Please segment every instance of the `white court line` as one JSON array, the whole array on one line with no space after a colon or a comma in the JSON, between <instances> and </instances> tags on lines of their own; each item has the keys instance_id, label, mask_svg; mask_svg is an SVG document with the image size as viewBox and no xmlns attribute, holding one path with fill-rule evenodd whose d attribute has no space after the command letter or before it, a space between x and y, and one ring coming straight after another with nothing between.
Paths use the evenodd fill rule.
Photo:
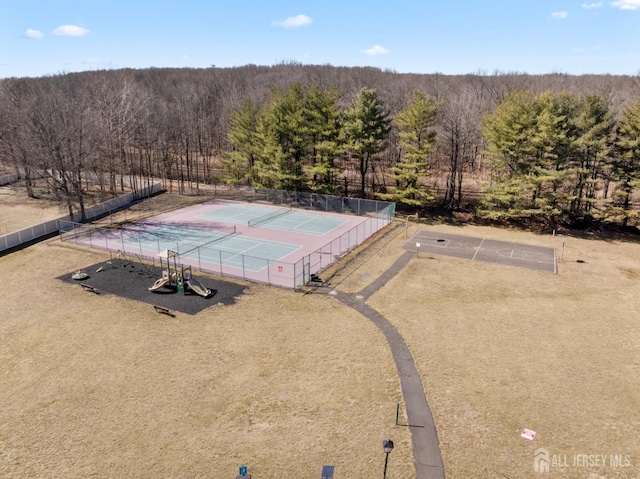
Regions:
<instances>
[{"instance_id":1,"label":"white court line","mask_svg":"<svg viewBox=\"0 0 640 479\"><path fill-rule=\"evenodd\" d=\"M272 259L266 258L259 256L254 256L248 253L252 250L257 248L260 249L264 245L271 243L267 243L261 242L260 243L256 243L248 249L241 250L237 250L233 248L229 248L229 252L236 253L235 255L230 258L227 258L227 260L234 258L237 256L248 256L263 260L270 261L280 261L284 256L282 256L277 259ZM287 253L286 256L291 253ZM300 246L297 248L300 249ZM296 251L298 250L293 250Z\"/></svg>"},{"instance_id":2,"label":"white court line","mask_svg":"<svg viewBox=\"0 0 640 479\"><path fill-rule=\"evenodd\" d=\"M223 259L221 254L218 254L216 257L205 255L204 261L212 263L219 263L221 268L224 265L232 267L241 268L243 267L242 257L244 256L244 252L235 252L238 250L231 250L233 251L225 250L217 250L220 252L229 253L232 255ZM235 258L241 258L240 261L236 261ZM202 261L202 256L200 258Z\"/></svg>"},{"instance_id":3,"label":"white court line","mask_svg":"<svg viewBox=\"0 0 640 479\"><path fill-rule=\"evenodd\" d=\"M241 254L245 255L250 251L253 249L258 248L264 244L266 243L257 243L253 245L253 246L249 248L244 250ZM249 256L251 256L250 254Z\"/></svg>"},{"instance_id":4,"label":"white court line","mask_svg":"<svg viewBox=\"0 0 640 479\"><path fill-rule=\"evenodd\" d=\"M229 266L238 268L249 269L250 271L257 272L261 271L267 267L273 262L278 261L276 260L248 255L245 253L251 249L249 249L241 253L236 254L225 259L220 263L222 267L223 263ZM246 256L257 259L266 263L263 267L262 265L257 269L253 269L252 265L247 265L244 259ZM241 258L237 261L236 258Z\"/></svg>"},{"instance_id":5,"label":"white court line","mask_svg":"<svg viewBox=\"0 0 640 479\"><path fill-rule=\"evenodd\" d=\"M210 250L218 252L217 257L219 257L221 252L236 254L243 254L245 250L240 250L235 248L225 247L213 247L209 248L205 247L200 247L202 248L197 248L201 251L199 252ZM208 257L212 257L206 254L203 256Z\"/></svg>"},{"instance_id":6,"label":"white court line","mask_svg":"<svg viewBox=\"0 0 640 479\"><path fill-rule=\"evenodd\" d=\"M523 250L511 249L497 249L496 254L501 257L506 257L520 261L524 262L542 264L552 264L552 262L547 260L548 259L548 255L541 252Z\"/></svg>"},{"instance_id":7,"label":"white court line","mask_svg":"<svg viewBox=\"0 0 640 479\"><path fill-rule=\"evenodd\" d=\"M485 239L483 238L479 246L475 248L476 250L472 258L472 261L475 260L476 255L477 255L481 248L483 243L484 243Z\"/></svg>"},{"instance_id":8,"label":"white court line","mask_svg":"<svg viewBox=\"0 0 640 479\"><path fill-rule=\"evenodd\" d=\"M240 211L233 214L229 214L229 212L224 212L224 208L216 210L212 210L208 213L211 213L213 217L210 219L225 220L233 220L239 217L245 216L248 213L245 211Z\"/></svg>"},{"instance_id":9,"label":"white court line","mask_svg":"<svg viewBox=\"0 0 640 479\"><path fill-rule=\"evenodd\" d=\"M326 232L319 232L305 228L306 225L315 223L318 218L316 217L310 217L308 220L300 222L301 221L289 218L287 213L281 217L274 218L274 221L270 221L266 223L266 227L272 226L273 229L281 229L286 231L299 232L305 234L319 235L322 236L332 231L343 224L343 223L330 229ZM303 213L292 211L288 214L296 214L308 216Z\"/></svg>"},{"instance_id":10,"label":"white court line","mask_svg":"<svg viewBox=\"0 0 640 479\"><path fill-rule=\"evenodd\" d=\"M244 265L243 261L242 260L243 254L236 254L234 255L229 257L221 261L220 265L222 266L223 263L227 265L227 266L236 267L243 267ZM242 259L239 261L235 261L235 258L237 258L239 257ZM235 266L238 265L240 266Z\"/></svg>"},{"instance_id":11,"label":"white court line","mask_svg":"<svg viewBox=\"0 0 640 479\"><path fill-rule=\"evenodd\" d=\"M310 218L309 220L302 222L304 223L299 223L291 229L294 231L297 231L302 227L306 225L315 221L315 218ZM307 231L309 230L301 230L305 233L312 234Z\"/></svg>"},{"instance_id":12,"label":"white court line","mask_svg":"<svg viewBox=\"0 0 640 479\"><path fill-rule=\"evenodd\" d=\"M234 214L230 214L216 215L216 212L222 212L225 208L229 208L229 206L224 206L221 208L207 211L201 215L197 215L200 217L211 220L237 222L243 223L249 220L257 218L269 213L264 213L262 208L243 207L242 210ZM213 213L214 217L207 217L206 213ZM235 204L233 207L238 208Z\"/></svg>"}]
</instances>

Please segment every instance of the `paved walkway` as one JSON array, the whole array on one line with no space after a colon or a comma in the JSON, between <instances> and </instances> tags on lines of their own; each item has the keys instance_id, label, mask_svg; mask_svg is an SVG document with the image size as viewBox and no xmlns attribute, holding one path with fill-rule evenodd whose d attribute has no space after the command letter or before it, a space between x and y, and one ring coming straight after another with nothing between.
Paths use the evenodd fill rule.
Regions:
<instances>
[{"instance_id":1,"label":"paved walkway","mask_svg":"<svg viewBox=\"0 0 640 479\"><path fill-rule=\"evenodd\" d=\"M371 320L383 332L390 346L399 376L409 424L411 430L414 455L416 466L417 479L445 479L445 473L437 433L432 414L427 401L421 378L418 372L412 355L403 338L393 325L378 312L365 303L368 298L401 270L416 253L405 251L395 262L391 267L372 283L358 293L354 294L339 292L334 290L330 293L345 304L356 310Z\"/></svg>"}]
</instances>

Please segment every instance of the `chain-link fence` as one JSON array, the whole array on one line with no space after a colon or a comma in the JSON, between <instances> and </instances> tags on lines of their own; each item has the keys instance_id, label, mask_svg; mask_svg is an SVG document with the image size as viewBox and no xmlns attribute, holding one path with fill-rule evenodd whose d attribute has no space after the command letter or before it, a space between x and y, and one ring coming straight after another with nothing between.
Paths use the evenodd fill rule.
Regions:
<instances>
[{"instance_id":1,"label":"chain-link fence","mask_svg":"<svg viewBox=\"0 0 640 479\"><path fill-rule=\"evenodd\" d=\"M185 241L176 242L175 249L181 263L201 271L222 276L236 277L258 283L295 289L309 282L312 274L316 275L394 220L395 212L395 203L373 200L335 197L326 195L270 190L244 190L232 197L228 194L215 196L231 199L289 205L310 210L334 212L368 217L363 222L311 253L292 263L244 254L231 253L215 247L217 243L198 245ZM114 229L65 221L60 221L60 240L135 256L155 262L162 246L158 241L158 251L150 251L148 244L136 244L128 240L132 228Z\"/></svg>"}]
</instances>

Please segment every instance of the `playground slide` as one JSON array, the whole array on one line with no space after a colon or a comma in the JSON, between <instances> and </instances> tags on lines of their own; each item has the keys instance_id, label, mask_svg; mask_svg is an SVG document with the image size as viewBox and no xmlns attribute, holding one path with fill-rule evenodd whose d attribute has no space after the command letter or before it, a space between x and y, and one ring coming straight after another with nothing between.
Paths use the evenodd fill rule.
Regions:
<instances>
[{"instance_id":1,"label":"playground slide","mask_svg":"<svg viewBox=\"0 0 640 479\"><path fill-rule=\"evenodd\" d=\"M197 294L204 297L208 297L212 294L211 290L201 285L198 281L192 278L185 282L186 286L188 287Z\"/></svg>"},{"instance_id":2,"label":"playground slide","mask_svg":"<svg viewBox=\"0 0 640 479\"><path fill-rule=\"evenodd\" d=\"M155 282L153 286L148 288L149 291L156 291L160 289L166 285L169 281L169 279L164 277L159 279Z\"/></svg>"}]
</instances>

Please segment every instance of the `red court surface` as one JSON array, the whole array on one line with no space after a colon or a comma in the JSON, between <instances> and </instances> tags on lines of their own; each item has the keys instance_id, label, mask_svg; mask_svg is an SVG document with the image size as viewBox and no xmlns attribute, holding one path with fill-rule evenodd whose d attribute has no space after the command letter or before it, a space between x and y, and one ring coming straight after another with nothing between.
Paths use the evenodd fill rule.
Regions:
<instances>
[{"instance_id":1,"label":"red court surface","mask_svg":"<svg viewBox=\"0 0 640 479\"><path fill-rule=\"evenodd\" d=\"M155 216L118 231L108 231L93 227L83 227L65 234L64 240L154 260L163 249L178 252L177 259L182 264L206 272L289 288L296 288L310 281L312 275L321 271L393 220L386 210L371 216L361 216L278 206L218 199ZM271 213L280 215L261 222L260 218ZM235 233L224 237L221 232L233 231L235 226Z\"/></svg>"}]
</instances>

